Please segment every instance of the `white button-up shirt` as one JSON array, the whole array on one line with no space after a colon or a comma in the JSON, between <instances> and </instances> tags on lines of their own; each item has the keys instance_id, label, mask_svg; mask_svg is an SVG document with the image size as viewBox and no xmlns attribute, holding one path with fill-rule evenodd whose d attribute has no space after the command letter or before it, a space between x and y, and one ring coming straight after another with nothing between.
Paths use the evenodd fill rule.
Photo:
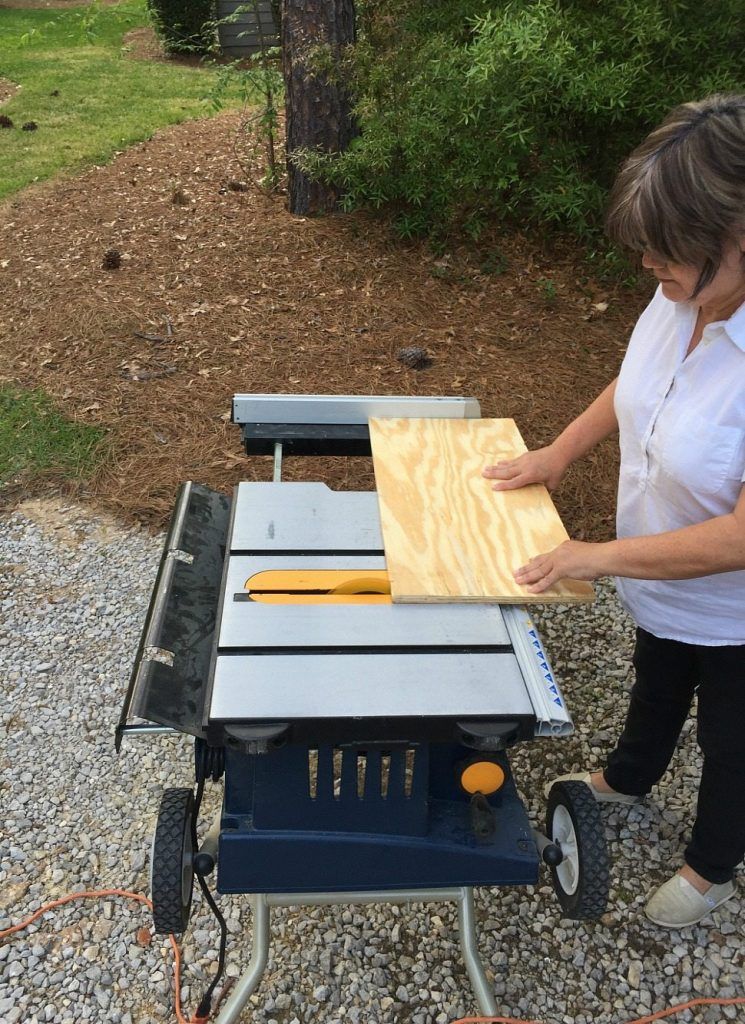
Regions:
<instances>
[{"instance_id":1,"label":"white button-up shirt","mask_svg":"<svg viewBox=\"0 0 745 1024\"><path fill-rule=\"evenodd\" d=\"M615 393L615 408L619 424L621 456L616 533L621 538L671 531L734 511L745 477L745 304L728 320L707 325L698 346L686 357L697 314L697 306L668 301L659 289L635 326L620 372ZM659 637L708 646L745 644L745 569L686 580L655 581L619 578L615 581L622 602L639 626Z\"/></svg>"}]
</instances>

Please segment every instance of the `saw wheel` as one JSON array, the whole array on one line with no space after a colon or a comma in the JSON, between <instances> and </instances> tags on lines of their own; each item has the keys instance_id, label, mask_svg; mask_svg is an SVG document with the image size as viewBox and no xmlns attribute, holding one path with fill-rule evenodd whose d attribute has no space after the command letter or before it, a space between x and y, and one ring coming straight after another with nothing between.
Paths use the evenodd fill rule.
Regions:
<instances>
[{"instance_id":1,"label":"saw wheel","mask_svg":"<svg viewBox=\"0 0 745 1024\"><path fill-rule=\"evenodd\" d=\"M180 934L186 929L189 918L193 889L194 873L193 863L194 851L192 836L193 832L194 795L191 788L169 788L163 793L151 853L151 893L154 931L159 934Z\"/></svg>"}]
</instances>

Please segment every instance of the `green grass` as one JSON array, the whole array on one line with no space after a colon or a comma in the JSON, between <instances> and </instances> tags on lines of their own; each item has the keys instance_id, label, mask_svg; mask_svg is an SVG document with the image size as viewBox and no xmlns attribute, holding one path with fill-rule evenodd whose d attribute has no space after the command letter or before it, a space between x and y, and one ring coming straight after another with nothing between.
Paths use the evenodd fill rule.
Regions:
<instances>
[{"instance_id":1,"label":"green grass","mask_svg":"<svg viewBox=\"0 0 745 1024\"><path fill-rule=\"evenodd\" d=\"M214 112L206 98L212 90L216 72L209 68L130 59L124 53L122 39L128 30L149 24L144 0L123 0L116 6L99 7L97 3L65 10L0 9L0 74L21 86L20 91L0 107L0 112L13 120L14 128L0 130L0 199L35 181L46 179L64 170L74 170L89 164L106 162L116 151L150 136L156 128ZM33 132L21 131L23 122L35 121L39 128Z\"/></svg>"},{"instance_id":2,"label":"green grass","mask_svg":"<svg viewBox=\"0 0 745 1024\"><path fill-rule=\"evenodd\" d=\"M0 486L17 477L53 471L69 477L86 478L91 474L104 455L106 433L102 429L68 421L56 410L50 398L41 391L24 391L8 386L0 386Z\"/></svg>"}]
</instances>

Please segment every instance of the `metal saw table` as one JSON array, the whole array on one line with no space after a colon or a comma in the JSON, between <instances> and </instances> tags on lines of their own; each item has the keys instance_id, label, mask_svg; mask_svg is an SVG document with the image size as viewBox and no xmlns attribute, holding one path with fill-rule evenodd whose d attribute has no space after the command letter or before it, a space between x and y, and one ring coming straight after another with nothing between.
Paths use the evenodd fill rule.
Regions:
<instances>
[{"instance_id":1,"label":"metal saw table","mask_svg":"<svg viewBox=\"0 0 745 1024\"><path fill-rule=\"evenodd\" d=\"M571 720L534 623L524 607L487 604L394 605L390 600L375 492L334 492L321 482L282 482L282 456L369 454L368 416L479 415L478 404L471 399L303 396L235 396L232 417L242 428L247 453L274 455L274 481L239 483L233 499L190 482L181 487L116 738L173 729L195 737L196 784L225 777L220 819L198 845L192 789L165 792L153 846L152 885L156 931L180 932L187 926L194 872L204 877L216 866L218 892L252 894L253 960L217 1018L220 1024L236 1021L263 972L268 957L271 906L437 900L456 902L462 954L482 1014L498 1012L477 951L472 887L536 884L541 856L549 863L566 913L592 917L604 910L607 879L599 820L591 797L577 789L557 793L547 836L533 832L512 778L506 750L517 742L570 734Z\"/></svg>"}]
</instances>

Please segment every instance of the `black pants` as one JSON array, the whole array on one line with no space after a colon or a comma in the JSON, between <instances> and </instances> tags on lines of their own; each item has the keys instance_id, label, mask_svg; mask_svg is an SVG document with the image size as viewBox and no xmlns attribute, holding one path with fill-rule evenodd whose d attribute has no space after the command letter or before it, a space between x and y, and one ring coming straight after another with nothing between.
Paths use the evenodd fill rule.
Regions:
<instances>
[{"instance_id":1,"label":"black pants","mask_svg":"<svg viewBox=\"0 0 745 1024\"><path fill-rule=\"evenodd\" d=\"M697 689L698 697L697 739L703 754L703 770L699 788L697 813L689 845L684 854L686 862L705 879L718 885L731 879L734 871L745 855L745 646L704 647L659 638L638 628L633 661L636 675L625 727L615 750L610 754L604 774L609 786L622 794L643 795L662 777L668 766Z\"/></svg>"}]
</instances>

